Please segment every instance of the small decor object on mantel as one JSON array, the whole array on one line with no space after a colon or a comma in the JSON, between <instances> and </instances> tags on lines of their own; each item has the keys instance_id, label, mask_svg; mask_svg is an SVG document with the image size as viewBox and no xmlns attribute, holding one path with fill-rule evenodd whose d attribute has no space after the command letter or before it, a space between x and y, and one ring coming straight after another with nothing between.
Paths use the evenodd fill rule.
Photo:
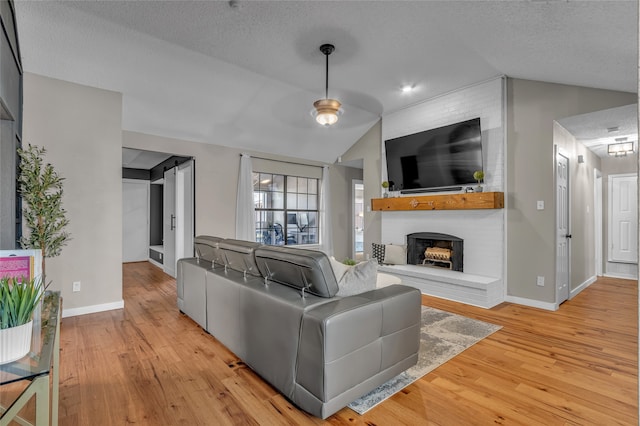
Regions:
<instances>
[{"instance_id":1,"label":"small decor object on mantel","mask_svg":"<svg viewBox=\"0 0 640 426\"><path fill-rule=\"evenodd\" d=\"M478 185L475 188L475 192L483 192L483 188L481 184L483 181L485 175L483 171L482 170L478 170L473 173L473 178L477 181Z\"/></svg>"},{"instance_id":2,"label":"small decor object on mantel","mask_svg":"<svg viewBox=\"0 0 640 426\"><path fill-rule=\"evenodd\" d=\"M24 357L30 351L33 325L33 314L43 293L40 278L19 280L3 276L0 280L0 364L12 362Z\"/></svg>"},{"instance_id":3,"label":"small decor object on mantel","mask_svg":"<svg viewBox=\"0 0 640 426\"><path fill-rule=\"evenodd\" d=\"M387 191L389 187L389 182L387 181L383 181L381 184L381 185L383 189L383 197L386 198L388 197L388 191Z\"/></svg>"}]
</instances>

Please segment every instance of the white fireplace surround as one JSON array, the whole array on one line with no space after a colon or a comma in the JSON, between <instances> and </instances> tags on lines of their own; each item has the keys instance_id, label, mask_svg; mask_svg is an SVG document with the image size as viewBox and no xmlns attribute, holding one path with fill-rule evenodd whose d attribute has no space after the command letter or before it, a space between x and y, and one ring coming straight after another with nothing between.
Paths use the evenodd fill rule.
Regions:
<instances>
[{"instance_id":1,"label":"white fireplace surround","mask_svg":"<svg viewBox=\"0 0 640 426\"><path fill-rule=\"evenodd\" d=\"M398 276L404 283L420 289L424 293L487 308L500 304L505 298L504 270L505 256L505 218L504 209L486 210L385 211L381 213L381 243L406 244L406 235L417 232L431 232L454 235L464 240L463 272L459 272L413 265L381 266L379 270ZM485 190L505 192L505 176L504 83L504 79L498 78L453 92L383 117L382 124L382 141L393 138L473 118L480 116L483 142L483 157L485 176ZM386 170L384 146L382 142L382 177L386 180Z\"/></svg>"}]
</instances>

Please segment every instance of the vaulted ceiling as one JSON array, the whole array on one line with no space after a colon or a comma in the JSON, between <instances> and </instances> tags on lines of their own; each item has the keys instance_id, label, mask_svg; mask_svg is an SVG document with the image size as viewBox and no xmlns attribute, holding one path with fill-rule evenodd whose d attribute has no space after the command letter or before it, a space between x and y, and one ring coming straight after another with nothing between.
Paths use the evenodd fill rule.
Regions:
<instances>
[{"instance_id":1,"label":"vaulted ceiling","mask_svg":"<svg viewBox=\"0 0 640 426\"><path fill-rule=\"evenodd\" d=\"M520 78L631 92L637 91L637 1L264 1L60 1L32 2L17 0L16 10L23 62L26 71L123 93L123 128L127 130L330 162L356 142L382 115L456 89L502 75ZM324 128L317 125L310 114L314 100L324 97L324 57L318 47L327 42L337 46L330 58L329 95L343 102L344 113L335 126ZM407 84L415 86L411 93L402 93L400 87Z\"/></svg>"}]
</instances>

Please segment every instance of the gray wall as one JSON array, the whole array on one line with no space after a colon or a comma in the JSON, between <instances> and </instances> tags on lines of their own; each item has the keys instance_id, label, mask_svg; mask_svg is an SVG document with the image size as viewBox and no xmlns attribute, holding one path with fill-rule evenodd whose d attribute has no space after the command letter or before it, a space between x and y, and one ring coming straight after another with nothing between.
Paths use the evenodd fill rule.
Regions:
<instances>
[{"instance_id":1,"label":"gray wall","mask_svg":"<svg viewBox=\"0 0 640 426\"><path fill-rule=\"evenodd\" d=\"M353 258L353 237L352 218L353 214L352 183L354 179L363 180L363 170L334 164L330 168L331 205L332 215L332 230L334 253L334 257L341 261L347 258Z\"/></svg>"},{"instance_id":2,"label":"gray wall","mask_svg":"<svg viewBox=\"0 0 640 426\"><path fill-rule=\"evenodd\" d=\"M554 120L575 115L636 103L636 94L579 87L509 78L507 84L507 247L507 265L508 295L550 303L555 302L555 223L554 156L553 136ZM536 276L544 276L547 284L543 287L536 286ZM536 200L545 200L545 210L537 211ZM572 165L577 163L577 158L570 158Z\"/></svg>"},{"instance_id":3,"label":"gray wall","mask_svg":"<svg viewBox=\"0 0 640 426\"><path fill-rule=\"evenodd\" d=\"M347 151L342 156L342 160L346 162L363 159L364 204L364 250L365 254L371 255L371 242L381 242L381 212L370 211L371 199L380 197L381 195L381 126L381 121L379 121Z\"/></svg>"},{"instance_id":4,"label":"gray wall","mask_svg":"<svg viewBox=\"0 0 640 426\"><path fill-rule=\"evenodd\" d=\"M23 132L25 142L45 147L47 151L46 158L65 179L64 186L63 206L68 211L69 228L72 238L60 256L47 260L47 278L52 280L51 290L62 290L65 311L93 306L92 310L112 309L122 305L122 183L121 179L122 157L122 98L122 94L26 73L24 77L24 125ZM72 292L73 281L81 281L82 287L81 292Z\"/></svg>"}]
</instances>

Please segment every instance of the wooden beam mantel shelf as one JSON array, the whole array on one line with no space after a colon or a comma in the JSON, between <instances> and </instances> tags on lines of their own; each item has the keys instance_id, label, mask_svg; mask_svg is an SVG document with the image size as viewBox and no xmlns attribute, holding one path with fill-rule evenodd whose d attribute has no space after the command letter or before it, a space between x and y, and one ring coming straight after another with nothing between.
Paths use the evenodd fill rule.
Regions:
<instances>
[{"instance_id":1,"label":"wooden beam mantel shelf","mask_svg":"<svg viewBox=\"0 0 640 426\"><path fill-rule=\"evenodd\" d=\"M445 194L435 195L407 196L392 198L379 198L371 200L372 211L399 211L422 210L456 210L479 209L499 209L504 208L504 192L479 192L477 193Z\"/></svg>"}]
</instances>

